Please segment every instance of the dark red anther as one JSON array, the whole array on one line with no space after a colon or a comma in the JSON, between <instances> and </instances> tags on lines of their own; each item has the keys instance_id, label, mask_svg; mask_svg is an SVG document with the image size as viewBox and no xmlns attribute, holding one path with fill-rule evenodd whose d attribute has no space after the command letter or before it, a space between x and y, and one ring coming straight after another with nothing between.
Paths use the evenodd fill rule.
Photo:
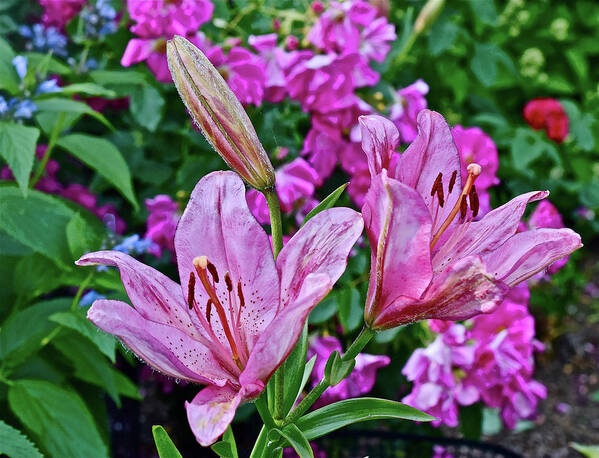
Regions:
<instances>
[{"instance_id":1,"label":"dark red anther","mask_svg":"<svg viewBox=\"0 0 599 458\"><path fill-rule=\"evenodd\" d=\"M444 193L442 183L441 181L438 187L437 185L437 197L439 201L439 204L441 208L444 206Z\"/></svg>"},{"instance_id":2,"label":"dark red anther","mask_svg":"<svg viewBox=\"0 0 599 458\"><path fill-rule=\"evenodd\" d=\"M230 277L229 272L226 272L224 277L226 285L228 291L231 292L233 288L232 282Z\"/></svg>"},{"instance_id":3,"label":"dark red anther","mask_svg":"<svg viewBox=\"0 0 599 458\"><path fill-rule=\"evenodd\" d=\"M457 171L454 170L452 174L450 179L448 192L450 195L456 182L457 176Z\"/></svg>"},{"instance_id":4,"label":"dark red anther","mask_svg":"<svg viewBox=\"0 0 599 458\"><path fill-rule=\"evenodd\" d=\"M470 207L472 211L472 216L473 218L477 216L478 215L479 207L479 199L474 185L473 184L469 193L469 199Z\"/></svg>"},{"instance_id":5,"label":"dark red anther","mask_svg":"<svg viewBox=\"0 0 599 458\"><path fill-rule=\"evenodd\" d=\"M240 300L240 308L245 306L245 302L242 289L241 281L239 281L237 291L238 289L238 296Z\"/></svg>"},{"instance_id":6,"label":"dark red anther","mask_svg":"<svg viewBox=\"0 0 599 458\"><path fill-rule=\"evenodd\" d=\"M213 264L209 262L207 265L207 268L211 275L215 283L218 283L219 281L219 276L216 268Z\"/></svg>"},{"instance_id":7,"label":"dark red anther","mask_svg":"<svg viewBox=\"0 0 599 458\"><path fill-rule=\"evenodd\" d=\"M465 218L467 211L467 207L466 196L464 195L460 195L460 218L463 219Z\"/></svg>"},{"instance_id":8,"label":"dark red anther","mask_svg":"<svg viewBox=\"0 0 599 458\"><path fill-rule=\"evenodd\" d=\"M188 306L190 310L193 308L193 304L195 299L195 276L192 271L190 273L188 285Z\"/></svg>"},{"instance_id":9,"label":"dark red anther","mask_svg":"<svg viewBox=\"0 0 599 458\"><path fill-rule=\"evenodd\" d=\"M431 194L430 192L431 197L438 193L437 189L440 187L442 188L442 174L440 171L439 173L433 184L432 188L431 189Z\"/></svg>"},{"instance_id":10,"label":"dark red anther","mask_svg":"<svg viewBox=\"0 0 599 458\"><path fill-rule=\"evenodd\" d=\"M212 306L213 304L211 299L209 299L206 306L206 319L210 324L211 316Z\"/></svg>"}]
</instances>

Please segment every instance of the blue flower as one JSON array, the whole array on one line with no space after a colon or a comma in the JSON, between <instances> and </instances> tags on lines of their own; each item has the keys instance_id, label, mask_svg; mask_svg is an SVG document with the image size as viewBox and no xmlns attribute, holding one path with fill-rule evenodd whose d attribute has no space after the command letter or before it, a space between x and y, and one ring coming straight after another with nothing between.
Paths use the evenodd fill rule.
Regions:
<instances>
[{"instance_id":1,"label":"blue flower","mask_svg":"<svg viewBox=\"0 0 599 458\"><path fill-rule=\"evenodd\" d=\"M23 80L25 77L27 73L27 57L21 56L22 55L18 55L13 58L12 63L20 79Z\"/></svg>"},{"instance_id":2,"label":"blue flower","mask_svg":"<svg viewBox=\"0 0 599 458\"><path fill-rule=\"evenodd\" d=\"M8 111L9 107L5 99L1 96L0 97L0 115L2 115L6 113Z\"/></svg>"},{"instance_id":3,"label":"blue flower","mask_svg":"<svg viewBox=\"0 0 599 458\"><path fill-rule=\"evenodd\" d=\"M57 84L57 81L54 79L50 79L43 82L38 86L36 90L36 94L40 94L53 93L62 91L62 87L61 89Z\"/></svg>"},{"instance_id":4,"label":"blue flower","mask_svg":"<svg viewBox=\"0 0 599 458\"><path fill-rule=\"evenodd\" d=\"M12 99L9 103L10 108L14 107L14 111L13 116L17 119L30 119L35 111L37 110L37 107L31 100L27 99L20 101L16 99Z\"/></svg>"},{"instance_id":5,"label":"blue flower","mask_svg":"<svg viewBox=\"0 0 599 458\"><path fill-rule=\"evenodd\" d=\"M113 247L113 250L119 251L128 254L134 253L138 254L142 254L148 251L148 250L154 243L149 239L141 239L138 234L134 234L125 238L117 245Z\"/></svg>"},{"instance_id":6,"label":"blue flower","mask_svg":"<svg viewBox=\"0 0 599 458\"><path fill-rule=\"evenodd\" d=\"M67 43L67 40L65 36L61 34L59 30L51 26L46 28L41 24L36 24L32 26L20 25L18 29L20 35L29 40L26 44L26 48L44 53L51 51L56 55L63 56L63 57L67 55L66 47Z\"/></svg>"},{"instance_id":7,"label":"blue flower","mask_svg":"<svg viewBox=\"0 0 599 458\"><path fill-rule=\"evenodd\" d=\"M101 299L106 299L106 296L103 295L98 293L94 290L90 290L90 291L83 295L78 305L81 307L87 307L91 305L94 301Z\"/></svg>"}]
</instances>

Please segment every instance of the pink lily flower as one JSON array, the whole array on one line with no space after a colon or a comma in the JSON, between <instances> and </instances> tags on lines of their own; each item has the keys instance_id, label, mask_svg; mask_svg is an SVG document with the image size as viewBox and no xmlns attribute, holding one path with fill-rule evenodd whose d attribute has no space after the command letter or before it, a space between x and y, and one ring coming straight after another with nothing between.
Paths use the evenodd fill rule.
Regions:
<instances>
[{"instance_id":1,"label":"pink lily flower","mask_svg":"<svg viewBox=\"0 0 599 458\"><path fill-rule=\"evenodd\" d=\"M98 299L89 310L88 317L98 327L118 337L135 353L155 369L174 378L207 385L186 406L189 423L199 443L205 446L214 442L228 427L239 405L255 398L261 393L270 377L294 347L309 313L330 290L345 269L350 250L362 232L363 224L359 214L349 208L335 208L322 212L313 218L288 241L275 262L268 236L251 214L246 203L244 184L234 172L213 172L199 181L177 227L175 246L181 286L161 273L125 254L113 251L101 251L84 255L76 264L83 266L99 264L117 266L133 308L124 302Z\"/></svg>"},{"instance_id":2,"label":"pink lily flower","mask_svg":"<svg viewBox=\"0 0 599 458\"><path fill-rule=\"evenodd\" d=\"M479 221L473 221L478 212L478 200L474 183L481 174L481 166L475 163L469 164L466 182L462 183L460 158L447 124L440 114L425 109L418 115L418 136L400 157L395 152L399 136L395 124L379 116L360 116L363 148L367 156L372 180L362 211L369 240L372 248L371 273L365 313L366 322L374 329L384 329L424 319L462 320L478 314L492 312L501 302L511 287L531 277L554 262L582 246L580 236L571 230L542 228L516 233L527 203L545 198L549 193L545 191L530 192L516 197L502 206L488 213Z\"/></svg>"}]
</instances>

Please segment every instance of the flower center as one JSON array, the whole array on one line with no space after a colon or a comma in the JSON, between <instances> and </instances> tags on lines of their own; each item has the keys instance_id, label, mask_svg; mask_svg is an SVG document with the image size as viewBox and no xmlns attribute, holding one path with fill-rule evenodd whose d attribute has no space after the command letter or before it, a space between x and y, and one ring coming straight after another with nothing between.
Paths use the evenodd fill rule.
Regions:
<instances>
[{"instance_id":1,"label":"flower center","mask_svg":"<svg viewBox=\"0 0 599 458\"><path fill-rule=\"evenodd\" d=\"M245 304L241 281L240 279L235 289L228 271L223 277L226 288L226 297L228 296L228 306L226 310L220 297L215 286L220 283L221 278L215 265L210 262L206 256L199 256L193 259L195 274L191 271L188 286L188 305L190 310L194 310L198 318L214 345L213 350L221 357L231 358L238 369L243 370L248 358L247 348L241 335L239 326L241 311ZM196 274L209 298L203 314L197 302L195 296ZM225 348L216 335L212 320L213 309L230 349L230 353Z\"/></svg>"},{"instance_id":2,"label":"flower center","mask_svg":"<svg viewBox=\"0 0 599 458\"><path fill-rule=\"evenodd\" d=\"M459 223L453 234L446 240L445 245L453 238L456 233L458 238L465 232L464 226L468 226L472 219L477 216L479 208L479 202L474 183L482 170L481 166L475 163L471 163L467 168L468 176L465 184L453 208L445 219L435 231L437 216L440 208L444 207L444 194L442 178L444 178L440 172L432 186L431 193L433 200L437 199L437 205L433 222L433 228L434 234L431 240L430 245L431 250L438 243L441 237L459 213ZM448 194L451 194L455 185L458 171L454 171L451 176L448 188Z\"/></svg>"}]
</instances>

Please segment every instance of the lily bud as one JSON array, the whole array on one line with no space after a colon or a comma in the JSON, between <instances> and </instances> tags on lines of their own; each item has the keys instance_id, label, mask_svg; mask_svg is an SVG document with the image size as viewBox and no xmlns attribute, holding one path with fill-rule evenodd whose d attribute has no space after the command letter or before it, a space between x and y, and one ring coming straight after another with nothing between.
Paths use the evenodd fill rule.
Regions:
<instances>
[{"instance_id":1,"label":"lily bud","mask_svg":"<svg viewBox=\"0 0 599 458\"><path fill-rule=\"evenodd\" d=\"M248 184L261 191L273 187L275 183L274 169L243 107L217 70L197 47L181 36L176 36L167 42L167 54L169 68L180 96L196 124L201 130L207 140L231 168L239 174Z\"/></svg>"},{"instance_id":2,"label":"lily bud","mask_svg":"<svg viewBox=\"0 0 599 458\"><path fill-rule=\"evenodd\" d=\"M428 0L420 12L414 24L413 31L414 35L418 35L430 28L437 18L441 12L445 4L445 0Z\"/></svg>"}]
</instances>

